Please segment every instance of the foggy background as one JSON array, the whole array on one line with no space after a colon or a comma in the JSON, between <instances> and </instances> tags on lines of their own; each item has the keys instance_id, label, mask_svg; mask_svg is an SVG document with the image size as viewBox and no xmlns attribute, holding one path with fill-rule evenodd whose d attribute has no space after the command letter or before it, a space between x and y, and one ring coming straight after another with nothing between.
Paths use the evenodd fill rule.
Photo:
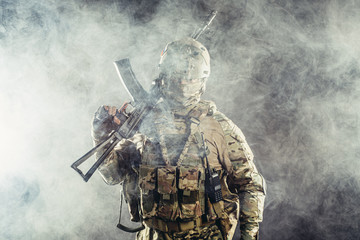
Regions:
<instances>
[{"instance_id":1,"label":"foggy background","mask_svg":"<svg viewBox=\"0 0 360 240\"><path fill-rule=\"evenodd\" d=\"M140 82L148 89L153 79L157 77L157 66L160 54L167 42L189 36L199 25L212 8L219 11L209 31L199 39L210 51L212 71L204 98L215 101L219 110L232 119L243 131L255 155L256 165L267 181L267 194L264 221L261 225L261 239L360 239L360 162L359 116L360 36L360 0L287 1L283 0L226 1L114 0L103 1L47 0L0 0L0 214L0 239L134 239L133 235L122 232L116 228L119 208L119 186L106 186L97 173L86 183L69 166L91 148L90 123L94 112L103 104L121 106L129 97L121 85L112 62L126 57L130 58L135 73Z\"/></svg>"}]
</instances>

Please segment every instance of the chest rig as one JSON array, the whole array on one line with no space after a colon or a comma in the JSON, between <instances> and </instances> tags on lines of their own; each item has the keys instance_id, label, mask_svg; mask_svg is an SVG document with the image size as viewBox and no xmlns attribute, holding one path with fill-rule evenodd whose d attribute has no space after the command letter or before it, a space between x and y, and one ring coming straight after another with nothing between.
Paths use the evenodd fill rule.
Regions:
<instances>
[{"instance_id":1,"label":"chest rig","mask_svg":"<svg viewBox=\"0 0 360 240\"><path fill-rule=\"evenodd\" d=\"M146 141L142 154L142 162L139 169L140 209L141 215L146 225L150 227L157 228L163 231L170 230L157 225L162 222L168 223L175 222L184 222L196 219L200 219L203 222L210 222L222 217L224 208L221 199L221 188L219 176L221 167L212 165L213 162L218 162L217 155L213 148L213 154L209 154L211 149L207 148L206 139L204 139L203 132L201 125L202 120L212 114L208 104L200 102L198 106L190 110L186 115L175 112L173 113L174 121L167 116L158 112L154 121L155 129L157 133L157 141ZM209 173L217 175L216 189L218 193L211 198L208 191L209 179ZM179 149L168 142L172 135L178 135L180 140L175 143L179 145Z\"/></svg>"}]
</instances>

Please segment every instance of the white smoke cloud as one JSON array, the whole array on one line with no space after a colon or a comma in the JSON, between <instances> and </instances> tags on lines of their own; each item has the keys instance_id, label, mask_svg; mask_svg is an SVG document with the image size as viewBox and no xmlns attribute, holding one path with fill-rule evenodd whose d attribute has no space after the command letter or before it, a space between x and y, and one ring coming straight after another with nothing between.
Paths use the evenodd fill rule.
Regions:
<instances>
[{"instance_id":1,"label":"white smoke cloud","mask_svg":"<svg viewBox=\"0 0 360 240\"><path fill-rule=\"evenodd\" d=\"M219 109L233 119L243 130L256 156L256 164L268 181L268 194L264 222L261 226L262 239L331 239L340 238L355 239L358 228L359 172L359 88L360 30L359 3L355 1L249 1L244 11L245 1L196 1L192 3L177 3L168 1L132 3L124 1L97 2L93 1L17 1L0 0L0 110L2 114L0 128L1 159L0 178L0 239L132 239L134 235L121 233L115 226L118 216L118 188L106 186L97 174L86 185L69 166L91 147L90 122L94 111L102 104L119 106L130 98L119 82L112 61L129 57L139 81L148 89L157 72L156 68L161 51L167 42L190 35L206 9L216 8L219 13L212 26L211 32L202 38L212 57L212 74L209 80L205 97L216 101ZM348 227L346 231L335 225Z\"/></svg>"}]
</instances>

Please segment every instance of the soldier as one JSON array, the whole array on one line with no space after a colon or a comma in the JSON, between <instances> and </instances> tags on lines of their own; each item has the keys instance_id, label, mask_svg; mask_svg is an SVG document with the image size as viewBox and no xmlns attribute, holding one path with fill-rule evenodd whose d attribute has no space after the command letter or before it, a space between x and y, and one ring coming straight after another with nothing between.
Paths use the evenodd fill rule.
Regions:
<instances>
[{"instance_id":1,"label":"soldier","mask_svg":"<svg viewBox=\"0 0 360 240\"><path fill-rule=\"evenodd\" d=\"M210 57L206 48L199 42L191 38L187 38L167 44L160 61L160 77L154 82L159 99L155 107L143 122L137 134L130 139L124 139L118 144L99 168L100 173L107 184L123 183L125 195L133 221L141 221L146 227L136 235L137 240L160 239L232 239L238 219L240 223L241 240L258 239L259 225L262 219L265 195L265 181L253 163L253 155L241 130L223 114L217 110L214 103L199 99L205 90L206 82L210 74ZM98 143L121 123L114 115L118 110L114 107L102 106L95 114L92 130L94 142Z\"/></svg>"}]
</instances>

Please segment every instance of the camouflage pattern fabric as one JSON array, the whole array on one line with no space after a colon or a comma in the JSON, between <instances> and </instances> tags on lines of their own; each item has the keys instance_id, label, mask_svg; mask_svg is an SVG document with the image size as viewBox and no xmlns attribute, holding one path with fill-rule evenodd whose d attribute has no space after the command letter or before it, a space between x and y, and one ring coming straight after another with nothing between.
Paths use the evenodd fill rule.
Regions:
<instances>
[{"instance_id":1,"label":"camouflage pattern fabric","mask_svg":"<svg viewBox=\"0 0 360 240\"><path fill-rule=\"evenodd\" d=\"M166 219L170 221L176 221L176 219L179 215L179 210L177 198L176 177L176 167L172 166L168 166L164 167L159 167L157 170L157 183L158 187L157 192L159 193L160 197L157 211L156 216Z\"/></svg>"},{"instance_id":2,"label":"camouflage pattern fabric","mask_svg":"<svg viewBox=\"0 0 360 240\"><path fill-rule=\"evenodd\" d=\"M146 137L138 133L129 139L123 139L117 144L112 152L108 156L100 166L98 170L103 179L107 184L112 185L118 184L124 181L127 175L131 175L135 173L130 163L129 159L131 159L136 162L136 161L140 161L140 154L139 152L143 145L145 141ZM105 150L103 149L95 154L96 160L102 155ZM94 139L94 146L100 143L98 140Z\"/></svg>"},{"instance_id":3,"label":"camouflage pattern fabric","mask_svg":"<svg viewBox=\"0 0 360 240\"><path fill-rule=\"evenodd\" d=\"M180 189L190 191L194 191L199 189L199 180L198 182L199 176L199 169L195 168L187 167L180 167L179 186Z\"/></svg>"},{"instance_id":4,"label":"camouflage pattern fabric","mask_svg":"<svg viewBox=\"0 0 360 240\"><path fill-rule=\"evenodd\" d=\"M140 202L142 217L145 218L150 218L154 216L155 216L157 208L157 204L155 201L153 191L155 190L156 184L156 169L153 167L145 165L141 165L139 173L139 185L141 196Z\"/></svg>"},{"instance_id":5,"label":"camouflage pattern fabric","mask_svg":"<svg viewBox=\"0 0 360 240\"><path fill-rule=\"evenodd\" d=\"M184 219L198 217L205 213L205 200L203 197L204 191L203 185L205 180L204 175L204 168L195 167L181 166L179 170L179 188L182 192L180 219Z\"/></svg>"},{"instance_id":6,"label":"camouflage pattern fabric","mask_svg":"<svg viewBox=\"0 0 360 240\"><path fill-rule=\"evenodd\" d=\"M222 193L225 201L220 201L221 209L226 209L226 213L229 217L232 227L228 234L228 238L234 233L236 224L239 218L242 240L258 240L259 224L262 220L266 189L265 180L258 171L253 160L254 156L241 131L236 125L223 114L217 111L214 103L201 101L197 105L198 109L208 108L208 114L200 122L199 128L203 129L204 138L208 147L208 158L211 167L222 173L221 177ZM204 205L211 206L203 196L204 192L204 181L199 178L195 181L197 174L194 169L199 166L202 161L199 157L199 145L196 138L188 138L193 142L189 145L181 166L177 166L176 174L172 175L173 170L169 169L157 171L157 168L161 167L161 151L156 152L157 146L151 142L152 136L146 134L138 144L136 148L140 154L142 163L139 169L134 169L139 175L139 186L141 194L140 214L145 220L158 216L173 222L179 214L182 218L191 218L205 213L210 220L221 217L216 209L210 207L207 212L203 211ZM214 226L207 229L193 230L171 234L162 232L158 230L146 228L137 235L137 239L222 239L218 226ZM123 163L130 162L131 157L125 149L121 147L111 154L101 167L101 172L110 173L107 175L103 174L104 179L116 179L115 183L124 179ZM174 178L178 178L179 185L174 187ZM163 128L163 134L167 134L167 128ZM191 167L187 169L180 170L181 167ZM240 205L240 210L235 206ZM170 129L172 135L174 129ZM160 194L160 198L154 196ZM184 205L186 199L188 205ZM178 111L177 115L182 115Z\"/></svg>"},{"instance_id":7,"label":"camouflage pattern fabric","mask_svg":"<svg viewBox=\"0 0 360 240\"><path fill-rule=\"evenodd\" d=\"M161 194L172 194L176 193L177 190L176 185L176 167L170 166L166 166L168 167L160 167L156 170L158 171L157 175L158 181L158 192Z\"/></svg>"},{"instance_id":8,"label":"camouflage pattern fabric","mask_svg":"<svg viewBox=\"0 0 360 240\"><path fill-rule=\"evenodd\" d=\"M166 233L152 229L151 229L147 227L143 230L137 233L136 238L136 240L151 240L149 239L156 240L184 240L182 239L191 240L221 240L225 239L222 236L220 229L215 225L210 225L212 226L203 227L199 229L196 229L182 232L172 233Z\"/></svg>"},{"instance_id":9,"label":"camouflage pattern fabric","mask_svg":"<svg viewBox=\"0 0 360 240\"><path fill-rule=\"evenodd\" d=\"M227 146L229 157L233 167L233 171L228 180L228 185L232 192L236 192L238 194L240 202L240 220L241 240L251 240L258 239L259 225L263 218L263 214L266 189L266 184L264 179L257 169L253 160L254 156L250 148L245 139L245 137L241 130L229 119L223 114L215 110L214 114L214 118L219 122L223 129Z\"/></svg>"}]
</instances>

